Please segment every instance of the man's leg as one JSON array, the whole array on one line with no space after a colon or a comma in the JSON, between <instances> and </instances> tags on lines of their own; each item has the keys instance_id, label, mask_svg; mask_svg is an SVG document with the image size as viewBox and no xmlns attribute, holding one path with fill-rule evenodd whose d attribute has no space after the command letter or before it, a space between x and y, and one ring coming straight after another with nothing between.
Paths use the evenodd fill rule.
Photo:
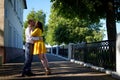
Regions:
<instances>
[{"instance_id":1,"label":"man's leg","mask_svg":"<svg viewBox=\"0 0 120 80\"><path fill-rule=\"evenodd\" d=\"M33 57L33 53L32 55L33 49L33 45L28 43L26 43L25 47L26 45L25 50L25 59L24 66L22 74L23 76L27 74L30 75L28 74L32 75L31 70L31 64Z\"/></svg>"}]
</instances>

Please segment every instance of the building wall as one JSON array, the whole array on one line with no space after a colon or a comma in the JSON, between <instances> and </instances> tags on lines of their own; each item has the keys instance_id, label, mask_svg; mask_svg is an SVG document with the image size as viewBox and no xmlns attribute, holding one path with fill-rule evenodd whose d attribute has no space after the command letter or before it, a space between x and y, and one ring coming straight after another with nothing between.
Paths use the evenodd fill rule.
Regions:
<instances>
[{"instance_id":1,"label":"building wall","mask_svg":"<svg viewBox=\"0 0 120 80\"><path fill-rule=\"evenodd\" d=\"M0 0L0 58L2 58L1 64L2 62L3 64L4 58L3 59L4 54L4 0Z\"/></svg>"},{"instance_id":2,"label":"building wall","mask_svg":"<svg viewBox=\"0 0 120 80\"><path fill-rule=\"evenodd\" d=\"M6 3L5 7L6 5L5 10L5 36L4 34L5 38L5 46L8 47L22 48L22 34L23 20L22 21L23 15L23 9L22 4L23 6L22 1L24 0L6 0L5 5Z\"/></svg>"},{"instance_id":3,"label":"building wall","mask_svg":"<svg viewBox=\"0 0 120 80\"><path fill-rule=\"evenodd\" d=\"M23 10L25 7L25 0L0 0L0 46L3 46L0 48L2 52L3 49L2 55L3 54L4 61L3 61L4 63L9 62L14 59L24 54L23 49L23 40L22 35L23 31L22 33L23 29L22 31L23 27Z\"/></svg>"},{"instance_id":4,"label":"building wall","mask_svg":"<svg viewBox=\"0 0 120 80\"><path fill-rule=\"evenodd\" d=\"M4 0L0 0L0 46L4 46Z\"/></svg>"}]
</instances>

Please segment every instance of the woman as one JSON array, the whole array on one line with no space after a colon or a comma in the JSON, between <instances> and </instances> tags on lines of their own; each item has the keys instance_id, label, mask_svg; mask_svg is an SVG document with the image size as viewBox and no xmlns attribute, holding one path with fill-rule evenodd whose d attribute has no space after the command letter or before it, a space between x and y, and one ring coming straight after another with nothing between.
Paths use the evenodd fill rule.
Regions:
<instances>
[{"instance_id":1,"label":"woman","mask_svg":"<svg viewBox=\"0 0 120 80\"><path fill-rule=\"evenodd\" d=\"M40 41L35 41L34 44L34 49L33 53L34 55L38 55L44 68L45 68L45 75L47 75L51 74L50 70L48 66L48 62L46 56L46 49L45 45L43 41L39 40ZM42 23L38 21L37 21L35 25L35 29L31 32L31 36L37 37L42 36L43 28Z\"/></svg>"}]
</instances>

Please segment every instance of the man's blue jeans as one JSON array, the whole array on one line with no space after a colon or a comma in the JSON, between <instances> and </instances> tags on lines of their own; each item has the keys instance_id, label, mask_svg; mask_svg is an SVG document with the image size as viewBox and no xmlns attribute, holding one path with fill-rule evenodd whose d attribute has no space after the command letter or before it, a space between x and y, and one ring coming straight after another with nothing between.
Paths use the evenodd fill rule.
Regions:
<instances>
[{"instance_id":1,"label":"man's blue jeans","mask_svg":"<svg viewBox=\"0 0 120 80\"><path fill-rule=\"evenodd\" d=\"M33 58L33 49L34 45L30 43L26 43L25 46L25 59L23 71L22 73L24 74L25 73L31 72L31 65Z\"/></svg>"}]
</instances>

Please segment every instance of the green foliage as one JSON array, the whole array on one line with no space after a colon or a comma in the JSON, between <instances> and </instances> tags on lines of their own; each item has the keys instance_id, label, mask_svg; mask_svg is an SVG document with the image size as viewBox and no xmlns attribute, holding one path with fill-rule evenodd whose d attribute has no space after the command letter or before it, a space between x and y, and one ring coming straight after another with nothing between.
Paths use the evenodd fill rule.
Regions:
<instances>
[{"instance_id":1,"label":"green foliage","mask_svg":"<svg viewBox=\"0 0 120 80\"><path fill-rule=\"evenodd\" d=\"M33 8L31 12L30 10L30 12L27 16L27 20L30 19L36 20L35 19L36 14L35 16L36 13Z\"/></svg>"},{"instance_id":2,"label":"green foliage","mask_svg":"<svg viewBox=\"0 0 120 80\"><path fill-rule=\"evenodd\" d=\"M34 8L27 16L27 21L29 19L33 19L33 20L42 22L43 24L44 25L45 25L45 21L46 15L42 10L34 11Z\"/></svg>"},{"instance_id":3,"label":"green foliage","mask_svg":"<svg viewBox=\"0 0 120 80\"><path fill-rule=\"evenodd\" d=\"M50 1L54 3L53 4L52 6L54 9L55 10L59 13L56 14L60 15L64 16L62 17L71 18L78 17L82 19L90 20L92 22L99 22L100 17L101 18L104 18L105 16L105 9L103 4L102 6L102 2L99 0L52 0Z\"/></svg>"},{"instance_id":4,"label":"green foliage","mask_svg":"<svg viewBox=\"0 0 120 80\"><path fill-rule=\"evenodd\" d=\"M46 37L46 40L47 44L53 45L56 44L55 40L54 39L55 35L54 34L54 29L52 27L48 27L47 34L45 37Z\"/></svg>"},{"instance_id":5,"label":"green foliage","mask_svg":"<svg viewBox=\"0 0 120 80\"><path fill-rule=\"evenodd\" d=\"M81 41L88 42L101 41L103 38L103 33L101 29L100 28L102 27L100 23L91 23L91 22L84 19L80 19L79 17L69 18L70 19L60 16L57 15L57 11L55 11L52 7L51 9L51 13L49 22L48 27L48 29L46 37L46 42L52 45L65 43L66 44L70 43L70 42L74 43L83 42Z\"/></svg>"},{"instance_id":6,"label":"green foliage","mask_svg":"<svg viewBox=\"0 0 120 80\"><path fill-rule=\"evenodd\" d=\"M106 18L106 9L108 8L106 8L108 0L52 0L50 1L54 4L52 6L54 9L55 10L58 12L57 14L67 18L73 18L77 16L78 17L89 20L92 22L97 22L101 19L99 18ZM113 1L115 6L116 16L117 14L116 19L119 20L120 20L119 18L120 12L117 10L120 8L120 4L119 4L120 2L114 2L114 0L111 0L111 2Z\"/></svg>"},{"instance_id":7,"label":"green foliage","mask_svg":"<svg viewBox=\"0 0 120 80\"><path fill-rule=\"evenodd\" d=\"M76 17L78 17L80 19L84 19L85 21L89 21L89 22L94 24L94 23L98 22L97 23L101 20L100 19L106 18L106 24L107 30L108 40L115 40L116 38L116 32L117 34L116 29L116 21L118 21L119 23L120 19L120 10L119 12L120 6L120 0L52 0L50 1L54 4L52 6L53 10L57 12L57 15L59 15L65 18L74 19ZM111 30L112 32L114 34L111 34Z\"/></svg>"},{"instance_id":8,"label":"green foliage","mask_svg":"<svg viewBox=\"0 0 120 80\"><path fill-rule=\"evenodd\" d=\"M69 37L67 36L71 36L68 34L70 33L68 27L63 25L58 26L57 29L56 27L54 31L55 31L54 35L55 33L55 37L54 38L58 45L59 44L64 43L68 43L69 41Z\"/></svg>"},{"instance_id":9,"label":"green foliage","mask_svg":"<svg viewBox=\"0 0 120 80\"><path fill-rule=\"evenodd\" d=\"M25 29L26 29L28 25L27 20L28 22L28 19L33 19L33 20L42 22L44 30L43 36L47 35L46 34L47 27L45 25L45 21L46 15L42 10L34 11L34 10L33 8L27 16L27 19L24 23L23 32L23 40L25 43Z\"/></svg>"}]
</instances>

